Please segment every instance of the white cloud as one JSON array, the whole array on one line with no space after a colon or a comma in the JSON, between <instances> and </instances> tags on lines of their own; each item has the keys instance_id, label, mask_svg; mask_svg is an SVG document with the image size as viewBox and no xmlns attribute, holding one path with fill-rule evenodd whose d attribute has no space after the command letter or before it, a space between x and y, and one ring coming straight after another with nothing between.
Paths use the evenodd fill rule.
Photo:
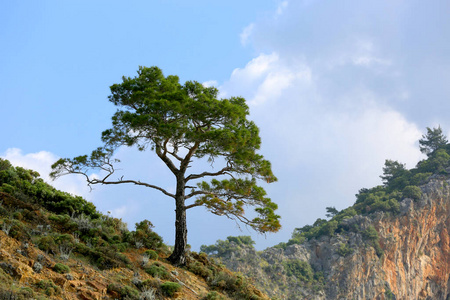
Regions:
<instances>
[{"instance_id":1,"label":"white cloud","mask_svg":"<svg viewBox=\"0 0 450 300\"><path fill-rule=\"evenodd\" d=\"M240 35L240 39L241 45L246 46L248 43L250 37L252 33L254 28L254 24L252 23L251 23L243 29Z\"/></svg>"},{"instance_id":2,"label":"white cloud","mask_svg":"<svg viewBox=\"0 0 450 300\"><path fill-rule=\"evenodd\" d=\"M231 75L232 79L245 80L245 82L250 82L260 78L276 63L280 60L277 53L270 54L262 54L255 58L250 61L243 69L239 68L234 69Z\"/></svg>"},{"instance_id":3,"label":"white cloud","mask_svg":"<svg viewBox=\"0 0 450 300\"><path fill-rule=\"evenodd\" d=\"M258 105L280 96L283 91L293 85L302 86L310 84L312 77L311 70L306 66L299 63L287 66L286 62L282 61L277 53L261 54L257 57L253 59L243 68L238 68L234 69L229 80L220 88L221 92L225 95L241 95L246 97L251 105Z\"/></svg>"},{"instance_id":4,"label":"white cloud","mask_svg":"<svg viewBox=\"0 0 450 300\"><path fill-rule=\"evenodd\" d=\"M300 55L296 58L283 56L275 52L271 54L262 54L251 60L245 67L234 69L229 80L221 86L221 92L230 95L243 95L251 105L252 118L261 129L264 155L271 161L280 180L271 191L270 195L280 206L279 212L283 217L283 231L275 239L285 242L294 228L313 222L315 218L323 217L326 206L335 206L340 209L353 205L354 196L361 187L371 187L381 183L380 177L385 159L394 159L413 167L422 156L417 146L421 133L417 126L398 111L388 105L384 93L363 84L349 84L348 89L329 87L329 80L352 63L351 55L347 56L345 64L336 65L331 69L325 67L321 64L309 63ZM366 44L358 54L374 54L374 45ZM375 54L370 62L358 62L370 67L378 63Z\"/></svg>"},{"instance_id":5,"label":"white cloud","mask_svg":"<svg viewBox=\"0 0 450 300\"><path fill-rule=\"evenodd\" d=\"M123 217L128 215L130 211L130 207L128 205L124 205L119 207L114 208L111 212L111 215L117 218L123 218Z\"/></svg>"},{"instance_id":6,"label":"white cloud","mask_svg":"<svg viewBox=\"0 0 450 300\"><path fill-rule=\"evenodd\" d=\"M284 11L287 7L288 5L288 1L282 1L278 6L276 12L276 16L278 16L282 15Z\"/></svg>"},{"instance_id":7,"label":"white cloud","mask_svg":"<svg viewBox=\"0 0 450 300\"><path fill-rule=\"evenodd\" d=\"M291 86L295 83L304 85L309 83L311 80L311 73L309 69L299 70L290 70L282 68L268 72L264 80L258 88L255 95L250 103L254 105L259 105L271 99L277 98L281 95L283 91Z\"/></svg>"},{"instance_id":8,"label":"white cloud","mask_svg":"<svg viewBox=\"0 0 450 300\"><path fill-rule=\"evenodd\" d=\"M388 59L381 57L376 48L373 41L367 40L359 40L356 44L356 50L351 60L355 65L367 67L371 67L376 65L383 66L391 66L393 62Z\"/></svg>"},{"instance_id":9,"label":"white cloud","mask_svg":"<svg viewBox=\"0 0 450 300\"><path fill-rule=\"evenodd\" d=\"M206 81L201 84L205 87L216 87L218 86L218 82L215 80L208 80L210 81Z\"/></svg>"}]
</instances>

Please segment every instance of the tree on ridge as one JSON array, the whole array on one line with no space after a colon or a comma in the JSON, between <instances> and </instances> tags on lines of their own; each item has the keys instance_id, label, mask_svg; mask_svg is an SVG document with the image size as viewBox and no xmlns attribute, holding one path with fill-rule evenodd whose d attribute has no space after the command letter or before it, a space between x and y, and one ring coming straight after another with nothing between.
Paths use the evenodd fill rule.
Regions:
<instances>
[{"instance_id":1,"label":"tree on ridge","mask_svg":"<svg viewBox=\"0 0 450 300\"><path fill-rule=\"evenodd\" d=\"M440 126L437 128L430 129L428 126L426 135L422 135L422 139L419 140L420 150L420 151L428 156L430 156L434 151L447 145L448 141L446 137L442 132L442 130Z\"/></svg>"},{"instance_id":2,"label":"tree on ridge","mask_svg":"<svg viewBox=\"0 0 450 300\"><path fill-rule=\"evenodd\" d=\"M187 81L184 85L180 84L177 76L170 75L166 77L158 67L140 67L136 78L122 77L122 83L112 85L109 100L119 108L112 118L112 127L102 133L103 146L96 149L89 155L78 156L72 159L65 158L59 160L52 165L51 177L55 178L69 174L82 174L89 184L134 184L157 190L174 199L176 210L175 233L175 246L169 260L176 265L184 265L186 258L187 234L186 211L195 207L204 206L215 215L223 215L247 225L259 232L277 232L280 228L279 217L275 212L277 205L268 198L264 189L256 184L259 179L269 183L277 180L272 171L270 162L257 152L261 143L258 127L252 121L246 120L250 110L242 97L233 97L226 99L217 99L218 91L215 87L205 87L196 81ZM160 158L175 177L176 187L174 194L159 186L133 179L120 178L116 180L112 179L118 159L114 158L115 150L122 146L136 146L139 151L151 150ZM218 169L189 174L188 169L193 162L206 157L210 164L215 166L222 163ZM246 206L255 207L256 216L252 219L245 215ZM89 175L92 170L102 170L106 175L102 178L95 178ZM209 182L204 180L211 177Z\"/></svg>"}]
</instances>

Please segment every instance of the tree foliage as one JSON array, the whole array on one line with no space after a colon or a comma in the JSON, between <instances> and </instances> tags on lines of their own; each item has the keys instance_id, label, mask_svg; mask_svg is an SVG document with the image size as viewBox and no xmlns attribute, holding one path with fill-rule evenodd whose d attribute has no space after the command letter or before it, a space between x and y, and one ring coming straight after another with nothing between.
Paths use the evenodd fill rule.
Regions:
<instances>
[{"instance_id":1,"label":"tree foliage","mask_svg":"<svg viewBox=\"0 0 450 300\"><path fill-rule=\"evenodd\" d=\"M421 137L423 138L419 140L420 150L423 153L429 156L435 151L440 148L444 147L448 142L448 141L445 135L444 135L440 126L439 125L438 128L429 129L431 128L427 127L427 133Z\"/></svg>"},{"instance_id":2,"label":"tree foliage","mask_svg":"<svg viewBox=\"0 0 450 300\"><path fill-rule=\"evenodd\" d=\"M201 245L200 251L205 253L209 255L213 255L219 257L223 257L229 255L234 252L235 252L236 248L241 247L253 248L253 246L255 243L250 236L238 236L234 237L230 236L225 240L216 240L216 244L207 246L208 245Z\"/></svg>"},{"instance_id":3,"label":"tree foliage","mask_svg":"<svg viewBox=\"0 0 450 300\"><path fill-rule=\"evenodd\" d=\"M326 207L326 212L327 210L326 216L327 218L331 218L338 214L339 212L334 206L332 207Z\"/></svg>"},{"instance_id":4,"label":"tree foliage","mask_svg":"<svg viewBox=\"0 0 450 300\"><path fill-rule=\"evenodd\" d=\"M157 190L176 201L176 233L175 250L170 259L176 263L183 263L186 245L186 210L199 206L203 206L216 215L223 215L241 222L260 232L276 232L280 227L279 216L274 213L278 206L268 198L263 188L257 185L258 179L269 183L277 180L272 172L270 162L257 153L261 143L258 126L247 119L250 110L242 97L232 97L228 99L218 99L218 90L213 87L205 87L196 81L189 81L182 85L177 76L165 76L158 67L140 67L136 78L124 77L122 83L112 85L109 100L119 108L112 118L112 127L102 133L103 146L96 149L89 155L84 155L69 159L60 159L52 166L53 170L51 174L53 178L68 174L82 174L89 184L119 184L128 183L143 186ZM171 192L153 184L123 177L116 180L111 179L116 170L115 166L119 161L113 156L120 146L134 146L141 151L152 150L176 177L176 193ZM187 172L195 160L207 159L214 169L196 173ZM245 215L245 206L255 206L256 217L250 218ZM101 178L88 176L93 169L100 170L107 174Z\"/></svg>"}]
</instances>

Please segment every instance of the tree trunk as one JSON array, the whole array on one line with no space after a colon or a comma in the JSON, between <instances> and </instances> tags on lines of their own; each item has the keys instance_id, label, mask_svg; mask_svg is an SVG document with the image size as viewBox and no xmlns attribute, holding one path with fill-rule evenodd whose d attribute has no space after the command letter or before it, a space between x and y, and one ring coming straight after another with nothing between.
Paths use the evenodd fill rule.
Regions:
<instances>
[{"instance_id":1,"label":"tree trunk","mask_svg":"<svg viewBox=\"0 0 450 300\"><path fill-rule=\"evenodd\" d=\"M177 178L176 205L176 211L175 230L176 230L174 251L173 252L168 259L172 264L177 265L184 265L186 262L187 233L186 213L185 200L185 187L184 176L181 178Z\"/></svg>"}]
</instances>

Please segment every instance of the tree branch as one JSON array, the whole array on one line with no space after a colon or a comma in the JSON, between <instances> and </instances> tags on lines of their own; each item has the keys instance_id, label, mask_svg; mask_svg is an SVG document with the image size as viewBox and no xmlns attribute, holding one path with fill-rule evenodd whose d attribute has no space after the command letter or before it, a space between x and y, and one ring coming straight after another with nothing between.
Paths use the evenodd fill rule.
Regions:
<instances>
[{"instance_id":1,"label":"tree branch","mask_svg":"<svg viewBox=\"0 0 450 300\"><path fill-rule=\"evenodd\" d=\"M194 207L202 206L204 204L195 203L187 206L185 206L185 208L186 210Z\"/></svg>"},{"instance_id":2,"label":"tree branch","mask_svg":"<svg viewBox=\"0 0 450 300\"><path fill-rule=\"evenodd\" d=\"M108 174L108 176L107 176L101 180L97 179L88 179L88 183L91 184L103 184L108 185L112 184L133 183L131 184L139 185L155 189L160 191L166 195L170 197L175 198L175 195L172 194L168 192L164 189L158 186L157 186L139 181L133 180L123 180L121 179L117 181L106 181L104 180L112 174ZM84 175L87 177L86 173Z\"/></svg>"},{"instance_id":3,"label":"tree branch","mask_svg":"<svg viewBox=\"0 0 450 300\"><path fill-rule=\"evenodd\" d=\"M226 166L228 167L225 167L219 171L215 172L205 172L198 174L192 174L187 177L186 178L186 182L187 182L194 179L202 178L208 176L217 176L226 174L230 174L226 172L233 170L232 169L230 166Z\"/></svg>"},{"instance_id":4,"label":"tree branch","mask_svg":"<svg viewBox=\"0 0 450 300\"><path fill-rule=\"evenodd\" d=\"M166 150L165 153L163 153L161 151L161 145L155 142L155 151L158 156L167 166L172 172L173 174L177 175L179 171L175 166L171 160L166 156Z\"/></svg>"},{"instance_id":5,"label":"tree branch","mask_svg":"<svg viewBox=\"0 0 450 300\"><path fill-rule=\"evenodd\" d=\"M189 150L185 157L181 162L180 167L180 171L184 174L189 164L190 160L198 148L200 144L199 140L198 142L197 140L192 147Z\"/></svg>"},{"instance_id":6,"label":"tree branch","mask_svg":"<svg viewBox=\"0 0 450 300\"><path fill-rule=\"evenodd\" d=\"M194 191L189 194L185 196L185 199L189 199L190 198L198 195L202 195L211 194L210 192L207 192L199 190L200 191Z\"/></svg>"}]
</instances>

